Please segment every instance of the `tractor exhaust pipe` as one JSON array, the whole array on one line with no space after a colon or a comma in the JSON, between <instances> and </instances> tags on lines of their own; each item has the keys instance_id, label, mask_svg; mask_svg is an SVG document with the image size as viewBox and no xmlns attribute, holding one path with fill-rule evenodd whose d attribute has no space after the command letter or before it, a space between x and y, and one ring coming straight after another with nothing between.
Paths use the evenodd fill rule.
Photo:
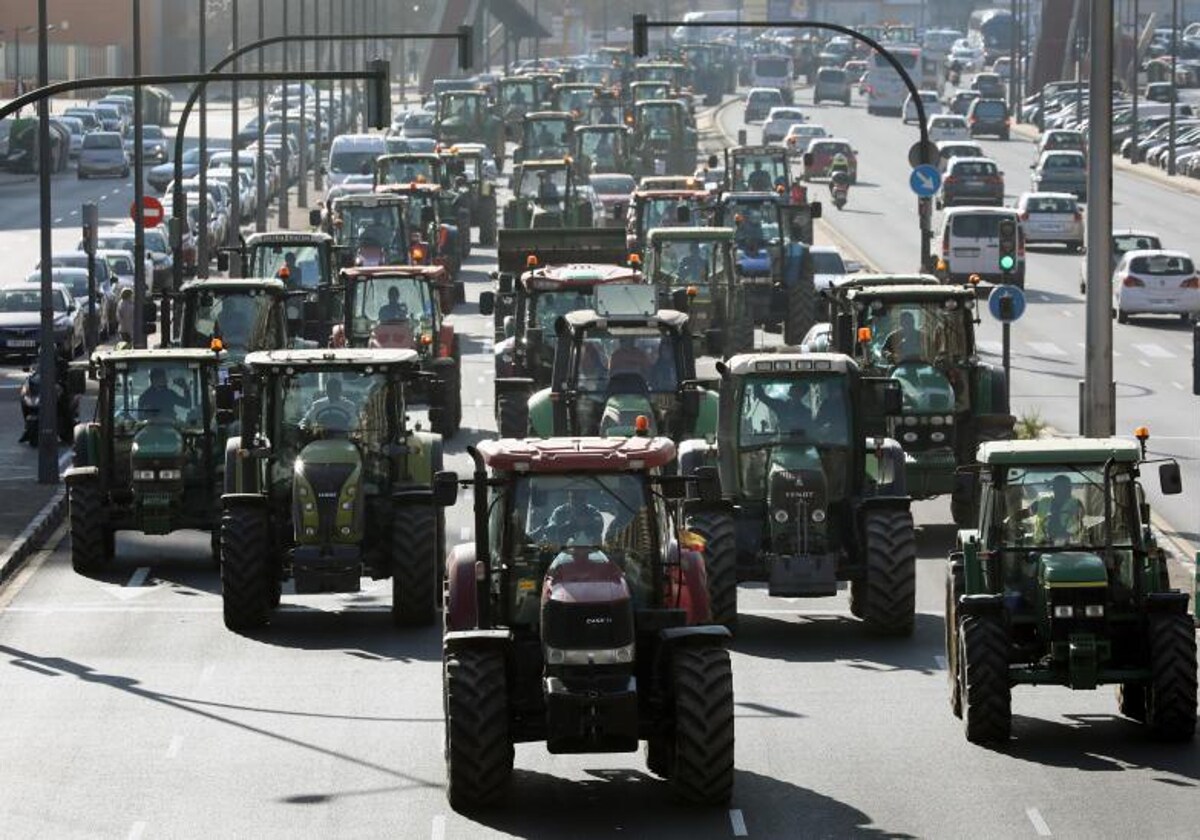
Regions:
<instances>
[{"instance_id":1,"label":"tractor exhaust pipe","mask_svg":"<svg viewBox=\"0 0 1200 840\"><path fill-rule=\"evenodd\" d=\"M484 460L475 446L470 445L465 448L475 467L472 480L474 494L473 505L478 624L480 629L490 628L490 563L488 529L487 476Z\"/></svg>"}]
</instances>

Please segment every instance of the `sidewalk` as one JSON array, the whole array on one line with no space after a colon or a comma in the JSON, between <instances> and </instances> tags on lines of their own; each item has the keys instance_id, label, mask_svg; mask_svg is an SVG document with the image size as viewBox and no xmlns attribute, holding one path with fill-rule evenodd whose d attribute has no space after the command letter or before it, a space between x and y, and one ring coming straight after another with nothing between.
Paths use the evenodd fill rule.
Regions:
<instances>
[{"instance_id":1,"label":"sidewalk","mask_svg":"<svg viewBox=\"0 0 1200 840\"><path fill-rule=\"evenodd\" d=\"M37 455L35 449L30 448L20 453L7 451L0 455L0 460L19 463L5 463L5 477L0 480L0 491L5 499L0 511L0 582L7 580L45 540L65 518L67 510L65 485L61 482L54 485L39 484L36 480ZM60 469L70 465L69 451L63 448Z\"/></svg>"}]
</instances>

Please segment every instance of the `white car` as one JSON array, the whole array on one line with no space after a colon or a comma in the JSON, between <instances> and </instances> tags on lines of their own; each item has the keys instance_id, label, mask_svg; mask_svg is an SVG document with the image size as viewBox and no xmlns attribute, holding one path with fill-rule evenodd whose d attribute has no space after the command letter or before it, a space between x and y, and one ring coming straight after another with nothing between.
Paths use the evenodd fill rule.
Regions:
<instances>
[{"instance_id":1,"label":"white car","mask_svg":"<svg viewBox=\"0 0 1200 840\"><path fill-rule=\"evenodd\" d=\"M783 145L793 152L799 154L803 153L808 147L809 142L813 139L831 136L830 132L823 126L811 123L791 125L783 139Z\"/></svg>"},{"instance_id":2,"label":"white car","mask_svg":"<svg viewBox=\"0 0 1200 840\"><path fill-rule=\"evenodd\" d=\"M1200 281L1193 261L1185 251L1155 249L1151 250L1134 250L1125 253L1118 262L1112 278L1114 312L1119 323L1126 323L1132 314L1176 314L1187 322L1200 314Z\"/></svg>"},{"instance_id":3,"label":"white car","mask_svg":"<svg viewBox=\"0 0 1200 840\"><path fill-rule=\"evenodd\" d=\"M922 101L927 119L936 114L942 114L945 110L936 90L920 90L918 92ZM902 116L904 123L916 122L920 119L916 106L910 93L905 99Z\"/></svg>"},{"instance_id":4,"label":"white car","mask_svg":"<svg viewBox=\"0 0 1200 840\"><path fill-rule=\"evenodd\" d=\"M772 108L764 121L762 132L762 142L766 144L780 141L784 138L792 125L804 123L807 119L805 113L799 108L792 106Z\"/></svg>"},{"instance_id":5,"label":"white car","mask_svg":"<svg viewBox=\"0 0 1200 840\"><path fill-rule=\"evenodd\" d=\"M830 288L836 283L850 273L841 253L837 246L821 245L812 245L809 250L811 256L814 281L814 287L818 293Z\"/></svg>"},{"instance_id":6,"label":"white car","mask_svg":"<svg viewBox=\"0 0 1200 840\"><path fill-rule=\"evenodd\" d=\"M969 140L969 129L965 117L955 114L939 114L928 118L928 130L929 140L933 142L963 140Z\"/></svg>"},{"instance_id":7,"label":"white car","mask_svg":"<svg viewBox=\"0 0 1200 840\"><path fill-rule=\"evenodd\" d=\"M1027 192L1020 196L1016 205L1027 244L1064 244L1069 250L1082 251L1085 243L1085 233L1082 213L1074 195L1067 193L1043 192Z\"/></svg>"}]
</instances>

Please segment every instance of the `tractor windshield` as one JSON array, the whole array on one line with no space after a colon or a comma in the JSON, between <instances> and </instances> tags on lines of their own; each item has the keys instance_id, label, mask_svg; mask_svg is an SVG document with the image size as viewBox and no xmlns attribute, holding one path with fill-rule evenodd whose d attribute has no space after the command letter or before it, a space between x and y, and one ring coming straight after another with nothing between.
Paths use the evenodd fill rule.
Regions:
<instances>
[{"instance_id":1,"label":"tractor windshield","mask_svg":"<svg viewBox=\"0 0 1200 840\"><path fill-rule=\"evenodd\" d=\"M608 125L621 123L621 111L618 102L605 100L591 103L588 108L586 117L588 125Z\"/></svg>"},{"instance_id":2,"label":"tractor windshield","mask_svg":"<svg viewBox=\"0 0 1200 840\"><path fill-rule=\"evenodd\" d=\"M943 362L957 364L966 359L972 350L968 329L970 314L958 299L927 301L886 301L877 299L869 303L866 324L871 328L871 337L866 347L869 366L886 367L907 362Z\"/></svg>"},{"instance_id":3,"label":"tractor windshield","mask_svg":"<svg viewBox=\"0 0 1200 840\"><path fill-rule=\"evenodd\" d=\"M383 157L378 160L376 164L378 184L438 183L439 173L437 169L435 160L430 158L395 158Z\"/></svg>"},{"instance_id":4,"label":"tractor windshield","mask_svg":"<svg viewBox=\"0 0 1200 840\"><path fill-rule=\"evenodd\" d=\"M414 192L409 194L406 204L406 220L409 230L413 232L424 231L422 216L426 214L426 208L436 217L436 202L431 194L420 192Z\"/></svg>"},{"instance_id":5,"label":"tractor windshield","mask_svg":"<svg viewBox=\"0 0 1200 840\"><path fill-rule=\"evenodd\" d=\"M526 123L524 135L525 159L532 160L563 157L568 154L572 124L566 119L540 119Z\"/></svg>"},{"instance_id":6,"label":"tractor windshield","mask_svg":"<svg viewBox=\"0 0 1200 840\"><path fill-rule=\"evenodd\" d=\"M355 248L360 241L373 241L389 252L394 250L402 256L404 244L401 232L403 223L401 206L397 204L376 206L351 204L338 205L333 227L335 240L338 244Z\"/></svg>"},{"instance_id":7,"label":"tractor windshield","mask_svg":"<svg viewBox=\"0 0 1200 840\"><path fill-rule=\"evenodd\" d=\"M373 277L354 281L351 287L352 303L351 332L357 346L365 339L371 347L415 348L422 335L430 335L434 327L434 306L428 282L424 279L408 277Z\"/></svg>"},{"instance_id":8,"label":"tractor windshield","mask_svg":"<svg viewBox=\"0 0 1200 840\"><path fill-rule=\"evenodd\" d=\"M316 289L322 278L322 265L321 250L318 246L299 243L273 243L257 245L251 248L249 277L281 279L289 289Z\"/></svg>"},{"instance_id":9,"label":"tractor windshield","mask_svg":"<svg viewBox=\"0 0 1200 840\"><path fill-rule=\"evenodd\" d=\"M760 247L778 244L781 237L778 207L774 202L748 202L731 201L726 204L725 209L726 215L732 219L735 230L735 240L740 250L745 250L749 247Z\"/></svg>"},{"instance_id":10,"label":"tractor windshield","mask_svg":"<svg viewBox=\"0 0 1200 840\"><path fill-rule=\"evenodd\" d=\"M1105 545L1105 492L1111 493L1111 540L1115 547L1130 547L1137 532L1137 518L1133 478L1128 469L1117 468L1105 484L1102 465L1040 465L1032 468L1013 467L1006 470L1002 489L993 495L995 507L984 515L1003 547L1021 549L1051 546L1101 547Z\"/></svg>"},{"instance_id":11,"label":"tractor windshield","mask_svg":"<svg viewBox=\"0 0 1200 840\"><path fill-rule=\"evenodd\" d=\"M761 376L748 379L743 387L740 410L739 445L744 449L796 443L827 447L849 447L852 429L845 377L832 375L799 378L782 376Z\"/></svg>"},{"instance_id":12,"label":"tractor windshield","mask_svg":"<svg viewBox=\"0 0 1200 840\"><path fill-rule=\"evenodd\" d=\"M591 164L590 169L597 171L613 171L617 168L624 150L623 144L624 138L624 131L581 131L578 135L578 153Z\"/></svg>"},{"instance_id":13,"label":"tractor windshield","mask_svg":"<svg viewBox=\"0 0 1200 840\"><path fill-rule=\"evenodd\" d=\"M303 447L314 440L326 437L349 437L368 447L382 445L388 438L388 399L396 397L397 390L388 386L386 373L371 367L341 369L301 369L289 376L280 376L272 382L277 391L273 399L264 400L265 405L274 405L276 409L272 439L279 441L279 450L290 472L291 462Z\"/></svg>"},{"instance_id":14,"label":"tractor windshield","mask_svg":"<svg viewBox=\"0 0 1200 840\"><path fill-rule=\"evenodd\" d=\"M641 222L641 234L655 227L677 226L694 227L702 226L704 222L702 213L696 203L686 198L669 196L647 198L642 205Z\"/></svg>"},{"instance_id":15,"label":"tractor windshield","mask_svg":"<svg viewBox=\"0 0 1200 840\"><path fill-rule=\"evenodd\" d=\"M515 110L528 108L537 101L536 86L533 80L512 80L506 79L501 82L500 89L500 99L503 106L507 109Z\"/></svg>"},{"instance_id":16,"label":"tractor windshield","mask_svg":"<svg viewBox=\"0 0 1200 840\"><path fill-rule=\"evenodd\" d=\"M638 84L634 89L634 99L635 103L653 99L658 99L669 98L671 91L668 83Z\"/></svg>"},{"instance_id":17,"label":"tractor windshield","mask_svg":"<svg viewBox=\"0 0 1200 840\"><path fill-rule=\"evenodd\" d=\"M443 119L452 119L467 123L476 122L481 116L480 97L472 93L458 92L449 92L442 95L441 104L441 114Z\"/></svg>"},{"instance_id":18,"label":"tractor windshield","mask_svg":"<svg viewBox=\"0 0 1200 840\"><path fill-rule=\"evenodd\" d=\"M262 289L246 290L197 291L186 301L182 343L186 347L208 347L213 337L220 337L230 360L235 363L241 362L247 353L260 350L278 349L283 346L284 338L281 332L276 298Z\"/></svg>"},{"instance_id":19,"label":"tractor windshield","mask_svg":"<svg viewBox=\"0 0 1200 840\"><path fill-rule=\"evenodd\" d=\"M181 431L198 434L203 431L203 401L209 399L199 363L162 358L122 362L116 364L112 410L114 421L114 432L118 437L131 435L146 423L172 425Z\"/></svg>"},{"instance_id":20,"label":"tractor windshield","mask_svg":"<svg viewBox=\"0 0 1200 840\"><path fill-rule=\"evenodd\" d=\"M592 328L579 338L575 362L577 388L580 393L598 397L602 402L617 384L618 375L623 384L635 379L651 394L675 394L678 385L673 338L668 334L652 328L611 326L607 328Z\"/></svg>"},{"instance_id":21,"label":"tractor windshield","mask_svg":"<svg viewBox=\"0 0 1200 840\"><path fill-rule=\"evenodd\" d=\"M656 283L665 281L672 286L693 286L707 287L710 283L713 272L712 257L714 245L710 242L669 240L656 242L654 246L654 279Z\"/></svg>"},{"instance_id":22,"label":"tractor windshield","mask_svg":"<svg viewBox=\"0 0 1200 840\"><path fill-rule=\"evenodd\" d=\"M654 134L676 132L679 127L679 109L675 103L653 102L639 106L636 122L638 130L643 133Z\"/></svg>"},{"instance_id":23,"label":"tractor windshield","mask_svg":"<svg viewBox=\"0 0 1200 840\"><path fill-rule=\"evenodd\" d=\"M561 201L567 191L568 181L568 172L566 167L552 169L524 170L517 186L517 195L522 198L532 199L542 202L554 202Z\"/></svg>"},{"instance_id":24,"label":"tractor windshield","mask_svg":"<svg viewBox=\"0 0 1200 840\"><path fill-rule=\"evenodd\" d=\"M788 179L788 165L786 156L748 155L738 155L732 159L732 181L734 190L765 192L774 190L778 186L786 186Z\"/></svg>"}]
</instances>

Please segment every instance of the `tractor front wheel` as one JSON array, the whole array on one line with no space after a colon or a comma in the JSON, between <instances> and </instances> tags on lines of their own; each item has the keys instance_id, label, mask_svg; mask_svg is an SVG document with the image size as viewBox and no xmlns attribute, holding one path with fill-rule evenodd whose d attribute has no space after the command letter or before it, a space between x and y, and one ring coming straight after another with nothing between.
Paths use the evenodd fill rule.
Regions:
<instances>
[{"instance_id":1,"label":"tractor front wheel","mask_svg":"<svg viewBox=\"0 0 1200 840\"><path fill-rule=\"evenodd\" d=\"M1008 635L1001 616L969 615L963 617L959 625L958 666L962 704L962 715L967 739L973 743L982 744L1008 741L1011 733L1011 687L1008 676Z\"/></svg>"},{"instance_id":2,"label":"tractor front wheel","mask_svg":"<svg viewBox=\"0 0 1200 840\"><path fill-rule=\"evenodd\" d=\"M738 619L737 606L737 550L735 525L731 517L717 513L692 515L688 520L687 527L704 538L706 543L704 554L712 621L723 625L733 632L736 628Z\"/></svg>"},{"instance_id":3,"label":"tractor front wheel","mask_svg":"<svg viewBox=\"0 0 1200 840\"><path fill-rule=\"evenodd\" d=\"M732 793L734 774L734 703L732 673L728 651L722 648L680 648L673 653L674 699L674 741L664 758L669 769L668 778L676 793L687 801L709 805L728 803Z\"/></svg>"},{"instance_id":4,"label":"tractor front wheel","mask_svg":"<svg viewBox=\"0 0 1200 840\"><path fill-rule=\"evenodd\" d=\"M224 622L227 628L235 632L244 632L264 626L268 621L272 603L273 572L270 559L272 555L267 511L263 508L247 506L235 506L225 510L222 515L220 529L220 552L221 588Z\"/></svg>"},{"instance_id":5,"label":"tractor front wheel","mask_svg":"<svg viewBox=\"0 0 1200 840\"><path fill-rule=\"evenodd\" d=\"M891 636L910 636L913 631L915 614L916 556L915 536L912 515L908 510L878 510L867 515L864 539L866 578L851 590L855 611L872 631Z\"/></svg>"},{"instance_id":6,"label":"tractor front wheel","mask_svg":"<svg viewBox=\"0 0 1200 840\"><path fill-rule=\"evenodd\" d=\"M815 323L815 315L817 300L817 294L814 286L809 278L800 278L795 286L788 288L786 292L787 305L784 322L784 343L791 346L798 346Z\"/></svg>"},{"instance_id":7,"label":"tractor front wheel","mask_svg":"<svg viewBox=\"0 0 1200 840\"><path fill-rule=\"evenodd\" d=\"M397 626L423 626L432 624L435 618L438 595L437 511L432 505L405 506L393 512L391 555L393 559L392 578L392 619Z\"/></svg>"},{"instance_id":8,"label":"tractor front wheel","mask_svg":"<svg viewBox=\"0 0 1200 840\"><path fill-rule=\"evenodd\" d=\"M445 753L449 801L455 810L467 810L495 803L505 793L512 775L514 751L509 731L509 717L504 652L498 648L466 648L446 652L443 662L443 681L445 724Z\"/></svg>"},{"instance_id":9,"label":"tractor front wheel","mask_svg":"<svg viewBox=\"0 0 1200 840\"><path fill-rule=\"evenodd\" d=\"M441 405L431 406L430 413L431 430L449 440L457 433L461 425L462 411L460 374L456 367L447 371L442 382L442 400Z\"/></svg>"},{"instance_id":10,"label":"tractor front wheel","mask_svg":"<svg viewBox=\"0 0 1200 840\"><path fill-rule=\"evenodd\" d=\"M104 498L98 481L75 481L69 487L69 520L71 540L71 559L74 570L81 574L92 574L109 565L114 558L112 533L104 521Z\"/></svg>"},{"instance_id":11,"label":"tractor front wheel","mask_svg":"<svg viewBox=\"0 0 1200 840\"><path fill-rule=\"evenodd\" d=\"M1185 613L1152 615L1148 624L1151 678L1146 690L1146 722L1155 738L1165 741L1183 742L1191 740L1195 733L1197 713L1197 647L1192 618Z\"/></svg>"}]
</instances>

